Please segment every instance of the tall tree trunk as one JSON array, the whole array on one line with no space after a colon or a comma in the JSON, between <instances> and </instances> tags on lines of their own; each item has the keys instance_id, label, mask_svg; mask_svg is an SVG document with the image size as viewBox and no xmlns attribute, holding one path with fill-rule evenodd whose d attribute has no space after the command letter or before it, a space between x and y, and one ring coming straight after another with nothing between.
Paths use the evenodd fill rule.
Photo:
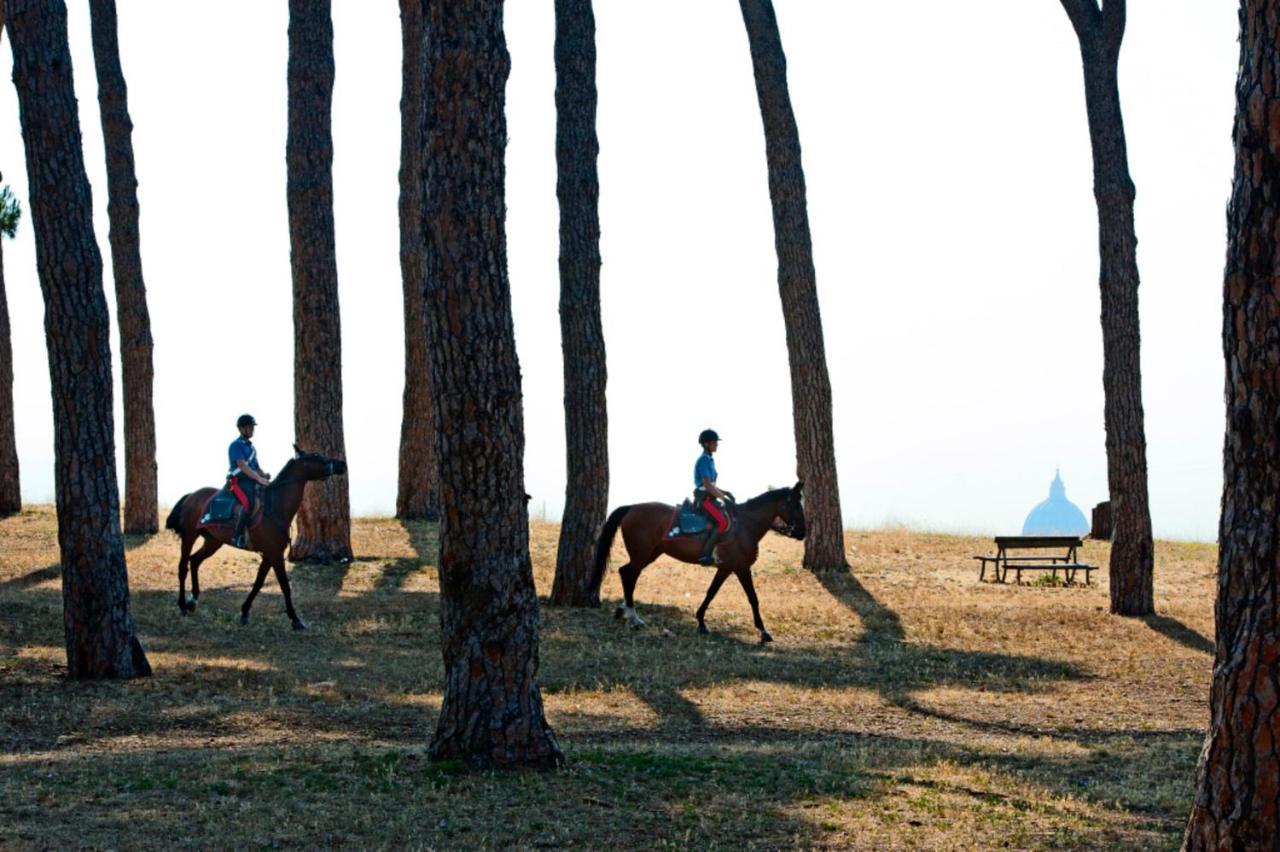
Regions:
<instances>
[{"instance_id":1,"label":"tall tree trunk","mask_svg":"<svg viewBox=\"0 0 1280 852\"><path fill-rule=\"evenodd\" d=\"M1109 573L1112 614L1145 615L1153 612L1153 546L1147 482L1146 449L1141 387L1138 288L1134 210L1135 189L1129 172L1117 77L1118 58L1124 32L1126 8L1124 0L1107 0L1101 12L1094 0L1062 0L1079 39L1084 71L1086 102L1094 168L1094 188L1099 224L1101 311L1104 352L1104 415L1109 489L1114 523Z\"/></svg>"},{"instance_id":2,"label":"tall tree trunk","mask_svg":"<svg viewBox=\"0 0 1280 852\"><path fill-rule=\"evenodd\" d=\"M601 319L597 156L599 150L595 127L597 96L595 81L595 26L591 0L556 0L556 39L555 43L557 130L558 195L560 210L560 315L562 336L567 472L566 493L551 600L552 605L598 606L599 595L590 584L595 540L607 511L609 468L607 435L606 356Z\"/></svg>"},{"instance_id":3,"label":"tall tree trunk","mask_svg":"<svg viewBox=\"0 0 1280 852\"><path fill-rule=\"evenodd\" d=\"M399 213L400 221L400 254L404 299L405 329L405 378L399 460L399 475L396 512L401 519L439 520L440 514L438 473L434 454L434 424L426 336L426 322L423 298L425 262L422 234L422 121L425 78L422 0L401 0L402 53L401 149Z\"/></svg>"},{"instance_id":4,"label":"tall tree trunk","mask_svg":"<svg viewBox=\"0 0 1280 852\"><path fill-rule=\"evenodd\" d=\"M152 399L153 380L152 341L140 252L139 209L126 86L119 55L115 0L90 0L92 39L98 83L98 95L105 148L108 192L109 235L115 284L122 365L125 454L125 533L150 534L158 531L158 504L155 423Z\"/></svg>"},{"instance_id":5,"label":"tall tree trunk","mask_svg":"<svg viewBox=\"0 0 1280 852\"><path fill-rule=\"evenodd\" d=\"M297 443L305 450L345 459L340 324L333 207L331 111L334 80L333 35L329 0L290 0L288 78L287 187L293 285L295 349L295 434ZM348 478L333 477L310 485L304 496L289 557L293 561L336 562L351 559Z\"/></svg>"},{"instance_id":6,"label":"tall tree trunk","mask_svg":"<svg viewBox=\"0 0 1280 852\"><path fill-rule=\"evenodd\" d=\"M21 497L19 473L19 462L16 449L13 390L13 362L10 324L4 278L3 249L4 236L0 236L0 515L9 515L21 511ZM3 26L3 0L0 0L0 26Z\"/></svg>"},{"instance_id":7,"label":"tall tree trunk","mask_svg":"<svg viewBox=\"0 0 1280 852\"><path fill-rule=\"evenodd\" d=\"M804 481L805 509L808 532L805 541L804 566L813 571L847 569L833 439L832 401L814 267L799 135L789 96L784 52L771 0L740 0L752 58L758 99L763 120L778 265L778 279L790 366L794 429L798 476Z\"/></svg>"},{"instance_id":8,"label":"tall tree trunk","mask_svg":"<svg viewBox=\"0 0 1280 852\"><path fill-rule=\"evenodd\" d=\"M1211 719L1197 774L1197 790L1183 845L1189 849L1274 849L1280 834L1280 595L1280 541L1277 537L1276 500L1280 490L1280 340L1276 333L1280 318L1275 286L1280 277L1280 249L1275 224L1280 213L1280 80L1274 72L1280 65L1280 0L1245 0L1241 4L1241 47L1234 132L1236 159L1233 189L1228 211L1228 246L1224 282L1223 348L1225 353L1227 410L1216 619L1216 653L1210 703Z\"/></svg>"},{"instance_id":9,"label":"tall tree trunk","mask_svg":"<svg viewBox=\"0 0 1280 852\"><path fill-rule=\"evenodd\" d=\"M38 274L45 305L45 324L53 402L56 497L64 608L64 625L69 674L75 678L127 678L151 673L132 620L116 483L109 318L102 283L102 263L92 225L90 186L85 172L67 36L66 8L61 0L5 0L29 182Z\"/></svg>"},{"instance_id":10,"label":"tall tree trunk","mask_svg":"<svg viewBox=\"0 0 1280 852\"><path fill-rule=\"evenodd\" d=\"M475 767L551 766L561 760L559 744L545 718L537 681L539 619L528 545L528 522L523 483L524 442L521 385L512 321L505 240L505 85L510 65L502 27L502 0L425 0L428 38L423 181L427 268L425 292L442 504L439 563L445 684L441 714L429 754L435 759L459 759Z\"/></svg>"}]
</instances>

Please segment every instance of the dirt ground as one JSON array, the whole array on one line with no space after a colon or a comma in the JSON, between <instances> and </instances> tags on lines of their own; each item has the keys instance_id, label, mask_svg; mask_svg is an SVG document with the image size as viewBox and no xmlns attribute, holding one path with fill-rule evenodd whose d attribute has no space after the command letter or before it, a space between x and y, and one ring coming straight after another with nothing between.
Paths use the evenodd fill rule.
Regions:
<instances>
[{"instance_id":1,"label":"dirt ground","mask_svg":"<svg viewBox=\"0 0 1280 852\"><path fill-rule=\"evenodd\" d=\"M311 630L294 633L270 579L246 628L237 619L256 564L251 556L222 550L203 569L199 611L183 618L176 607L177 540L166 533L127 544L134 615L156 674L129 683L79 684L66 680L53 509L39 506L0 523L0 847L366 847L475 848L562 846L629 848L1173 848L1179 843L1207 714L1211 670L1216 547L1163 541L1157 546L1155 618L1110 617L1105 569L1090 588L979 583L972 555L990 552L990 540L894 530L847 533L852 573L817 577L800 569L801 545L771 534L765 541L755 580L774 645L759 646L744 595L731 579L707 614L713 637L698 637L693 614L711 577L708 569L661 561L641 575L636 603L648 626L636 631L611 617L621 587L611 570L598 611L542 609L541 682L547 710L568 759L563 771L474 775L424 760L439 708L441 676L434 527L382 519L357 520L351 566L293 566L294 599ZM558 527L535 522L531 541L538 587L550 590ZM1108 546L1089 542L1080 556L1105 567Z\"/></svg>"}]
</instances>

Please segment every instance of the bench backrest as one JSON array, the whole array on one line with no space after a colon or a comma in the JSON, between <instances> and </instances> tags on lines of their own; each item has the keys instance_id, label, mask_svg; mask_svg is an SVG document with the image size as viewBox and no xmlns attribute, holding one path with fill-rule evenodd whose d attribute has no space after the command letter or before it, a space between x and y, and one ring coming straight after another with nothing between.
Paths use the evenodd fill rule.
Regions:
<instances>
[{"instance_id":1,"label":"bench backrest","mask_svg":"<svg viewBox=\"0 0 1280 852\"><path fill-rule=\"evenodd\" d=\"M1079 547L1083 546L1082 538L1075 536L996 536L994 540L998 547L1007 549L1026 548L1056 548Z\"/></svg>"}]
</instances>

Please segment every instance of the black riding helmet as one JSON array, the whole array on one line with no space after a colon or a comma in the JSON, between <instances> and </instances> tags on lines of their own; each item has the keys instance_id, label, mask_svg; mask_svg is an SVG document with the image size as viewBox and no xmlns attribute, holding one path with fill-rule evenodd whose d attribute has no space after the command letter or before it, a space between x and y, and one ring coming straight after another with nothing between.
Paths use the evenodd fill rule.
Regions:
<instances>
[{"instance_id":1,"label":"black riding helmet","mask_svg":"<svg viewBox=\"0 0 1280 852\"><path fill-rule=\"evenodd\" d=\"M698 438L698 443L701 445L709 441L715 441L719 442L721 439L719 435L712 429L706 429L701 432Z\"/></svg>"},{"instance_id":2,"label":"black riding helmet","mask_svg":"<svg viewBox=\"0 0 1280 852\"><path fill-rule=\"evenodd\" d=\"M252 426L256 427L256 422L252 415L246 413L241 415L237 420L236 423L237 428L248 426Z\"/></svg>"}]
</instances>

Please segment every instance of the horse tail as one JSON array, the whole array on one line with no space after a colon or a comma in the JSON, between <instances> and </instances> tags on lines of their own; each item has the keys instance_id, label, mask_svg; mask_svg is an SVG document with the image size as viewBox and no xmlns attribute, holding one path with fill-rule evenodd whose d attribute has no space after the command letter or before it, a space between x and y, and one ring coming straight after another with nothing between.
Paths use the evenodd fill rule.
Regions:
<instances>
[{"instance_id":1,"label":"horse tail","mask_svg":"<svg viewBox=\"0 0 1280 852\"><path fill-rule=\"evenodd\" d=\"M173 507L165 523L165 528L181 535L181 514L184 502L191 494L187 494L178 500Z\"/></svg>"},{"instance_id":2,"label":"horse tail","mask_svg":"<svg viewBox=\"0 0 1280 852\"><path fill-rule=\"evenodd\" d=\"M615 535L624 515L632 508L628 504L617 508L609 515L602 528L600 536L596 544L593 573L590 588L593 593L598 593L601 586L609 555Z\"/></svg>"}]
</instances>

